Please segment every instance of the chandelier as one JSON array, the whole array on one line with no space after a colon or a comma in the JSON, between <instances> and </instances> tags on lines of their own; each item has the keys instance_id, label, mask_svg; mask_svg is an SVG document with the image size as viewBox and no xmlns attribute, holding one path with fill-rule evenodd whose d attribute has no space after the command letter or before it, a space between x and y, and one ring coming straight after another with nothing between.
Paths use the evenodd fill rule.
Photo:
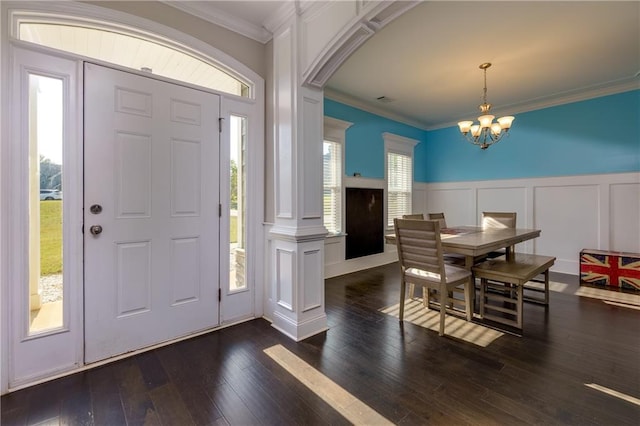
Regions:
<instances>
[{"instance_id":1,"label":"chandelier","mask_svg":"<svg viewBox=\"0 0 640 426\"><path fill-rule=\"evenodd\" d=\"M462 121L458 123L460 131L470 143L477 145L483 150L496 143L508 132L514 119L514 116L506 116L498 118L497 122L493 122L495 116L490 114L491 104L487 104L487 94L486 73L487 69L493 64L489 63L483 63L478 67L484 71L484 81L483 102L479 107L482 114L478 119L479 124L475 124L471 121Z\"/></svg>"}]
</instances>

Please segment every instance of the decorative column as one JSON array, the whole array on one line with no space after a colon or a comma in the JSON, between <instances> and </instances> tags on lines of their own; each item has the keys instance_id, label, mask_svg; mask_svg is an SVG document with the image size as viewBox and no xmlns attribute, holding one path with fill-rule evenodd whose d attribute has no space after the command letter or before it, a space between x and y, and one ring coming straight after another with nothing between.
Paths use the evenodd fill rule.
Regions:
<instances>
[{"instance_id":1,"label":"decorative column","mask_svg":"<svg viewBox=\"0 0 640 426\"><path fill-rule=\"evenodd\" d=\"M274 94L274 166L275 220L270 232L271 240L271 296L274 308L272 318L274 327L297 341L321 332L327 329L324 295L324 240L327 232L322 223L323 198L322 177L323 91L302 86L299 70L300 52L299 16L295 14L275 32L273 40Z\"/></svg>"},{"instance_id":2,"label":"decorative column","mask_svg":"<svg viewBox=\"0 0 640 426\"><path fill-rule=\"evenodd\" d=\"M324 240L327 232L323 225L323 172L322 149L323 127L323 87L334 72L362 43L398 16L417 5L419 1L378 1L347 0L332 2L288 2L278 10L277 19L264 25L273 33L272 75L273 91L273 137L274 223L271 229L268 258L270 295L268 296L273 326L297 341L327 329L324 295Z\"/></svg>"}]
</instances>

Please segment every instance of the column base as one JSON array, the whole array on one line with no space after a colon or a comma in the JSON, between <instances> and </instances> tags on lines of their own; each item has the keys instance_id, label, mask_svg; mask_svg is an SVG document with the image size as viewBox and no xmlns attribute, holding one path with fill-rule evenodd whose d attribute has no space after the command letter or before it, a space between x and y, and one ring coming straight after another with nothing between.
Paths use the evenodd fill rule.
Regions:
<instances>
[{"instance_id":1,"label":"column base","mask_svg":"<svg viewBox=\"0 0 640 426\"><path fill-rule=\"evenodd\" d=\"M291 318L285 316L278 312L275 312L273 320L272 327L296 341L300 341L312 336L328 330L327 317L324 312L319 316L300 322L295 321Z\"/></svg>"}]
</instances>

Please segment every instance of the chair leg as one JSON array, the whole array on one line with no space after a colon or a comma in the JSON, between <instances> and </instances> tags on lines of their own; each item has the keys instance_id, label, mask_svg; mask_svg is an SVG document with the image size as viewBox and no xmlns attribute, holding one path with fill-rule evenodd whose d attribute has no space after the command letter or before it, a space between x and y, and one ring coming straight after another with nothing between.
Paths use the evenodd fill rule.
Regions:
<instances>
[{"instance_id":1,"label":"chair leg","mask_svg":"<svg viewBox=\"0 0 640 426\"><path fill-rule=\"evenodd\" d=\"M522 331L523 319L523 294L524 288L523 290L524 285L517 285L516 292L517 296L516 303L516 310L517 308L516 319L517 327Z\"/></svg>"},{"instance_id":2,"label":"chair leg","mask_svg":"<svg viewBox=\"0 0 640 426\"><path fill-rule=\"evenodd\" d=\"M471 297L469 300L470 307L472 315L473 315L474 310L475 306L475 298L476 284L476 280L473 270L470 279L470 291Z\"/></svg>"},{"instance_id":3,"label":"chair leg","mask_svg":"<svg viewBox=\"0 0 640 426\"><path fill-rule=\"evenodd\" d=\"M547 305L549 304L549 269L548 269L544 271L544 304Z\"/></svg>"},{"instance_id":4,"label":"chair leg","mask_svg":"<svg viewBox=\"0 0 640 426\"><path fill-rule=\"evenodd\" d=\"M466 283L464 287L465 291L465 306L467 321L471 321L473 317L473 300L475 296L475 291L474 289L475 285L471 282Z\"/></svg>"},{"instance_id":5,"label":"chair leg","mask_svg":"<svg viewBox=\"0 0 640 426\"><path fill-rule=\"evenodd\" d=\"M481 278L480 281L480 309L479 311L480 317L484 317L485 305L485 293L487 284L487 280L485 278Z\"/></svg>"},{"instance_id":6,"label":"chair leg","mask_svg":"<svg viewBox=\"0 0 640 426\"><path fill-rule=\"evenodd\" d=\"M448 295L448 291L446 291L446 288L442 283L439 289L440 299L440 321L439 336L443 336L444 334L445 323L446 305L446 299Z\"/></svg>"},{"instance_id":7,"label":"chair leg","mask_svg":"<svg viewBox=\"0 0 640 426\"><path fill-rule=\"evenodd\" d=\"M446 311L445 307L441 302L440 309L440 321L439 336L443 336L444 335L445 319L445 311Z\"/></svg>"},{"instance_id":8,"label":"chair leg","mask_svg":"<svg viewBox=\"0 0 640 426\"><path fill-rule=\"evenodd\" d=\"M415 297L415 285L412 283L410 283L409 286L409 298L412 299Z\"/></svg>"},{"instance_id":9,"label":"chair leg","mask_svg":"<svg viewBox=\"0 0 640 426\"><path fill-rule=\"evenodd\" d=\"M399 317L399 321L403 321L405 299L406 283L403 277L401 280L400 298Z\"/></svg>"}]
</instances>

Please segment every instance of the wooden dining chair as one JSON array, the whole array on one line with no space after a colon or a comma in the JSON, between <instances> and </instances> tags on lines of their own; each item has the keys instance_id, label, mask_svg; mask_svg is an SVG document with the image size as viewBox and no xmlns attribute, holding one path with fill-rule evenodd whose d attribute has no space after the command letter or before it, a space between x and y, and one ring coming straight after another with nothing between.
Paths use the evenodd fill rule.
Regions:
<instances>
[{"instance_id":1,"label":"wooden dining chair","mask_svg":"<svg viewBox=\"0 0 640 426\"><path fill-rule=\"evenodd\" d=\"M465 256L463 255L451 253L445 253L444 257L445 263L447 263L459 266L465 266ZM438 220L440 224L440 229L448 228L447 227L446 219L444 213L440 212L436 213L428 213L429 220Z\"/></svg>"},{"instance_id":2,"label":"wooden dining chair","mask_svg":"<svg viewBox=\"0 0 640 426\"><path fill-rule=\"evenodd\" d=\"M446 220L445 217L444 213L440 212L441 213L428 213L428 219L431 220L438 220L440 224L440 229L447 228Z\"/></svg>"},{"instance_id":3,"label":"wooden dining chair","mask_svg":"<svg viewBox=\"0 0 640 426\"><path fill-rule=\"evenodd\" d=\"M404 314L405 292L406 284L412 284L422 286L425 297L423 301L426 307L428 307L429 290L434 289L438 291L440 304L440 319L439 336L444 335L446 307L449 301L449 293L459 286L464 286L464 294L465 316L469 322L472 318L472 305L473 289L471 283L471 272L465 269L451 265L445 263L440 233L440 223L436 220L419 220L395 219L394 224L399 262L401 270L401 288L399 318L402 322ZM453 300L450 301L453 309Z\"/></svg>"},{"instance_id":4,"label":"wooden dining chair","mask_svg":"<svg viewBox=\"0 0 640 426\"><path fill-rule=\"evenodd\" d=\"M505 228L516 228L516 222L517 212L483 212L482 217L482 229L498 228L496 229ZM493 258L505 255L505 249L501 249L499 250L493 251L487 254L487 258Z\"/></svg>"},{"instance_id":5,"label":"wooden dining chair","mask_svg":"<svg viewBox=\"0 0 640 426\"><path fill-rule=\"evenodd\" d=\"M482 229L495 228L516 228L516 222L517 212L482 212Z\"/></svg>"}]
</instances>

